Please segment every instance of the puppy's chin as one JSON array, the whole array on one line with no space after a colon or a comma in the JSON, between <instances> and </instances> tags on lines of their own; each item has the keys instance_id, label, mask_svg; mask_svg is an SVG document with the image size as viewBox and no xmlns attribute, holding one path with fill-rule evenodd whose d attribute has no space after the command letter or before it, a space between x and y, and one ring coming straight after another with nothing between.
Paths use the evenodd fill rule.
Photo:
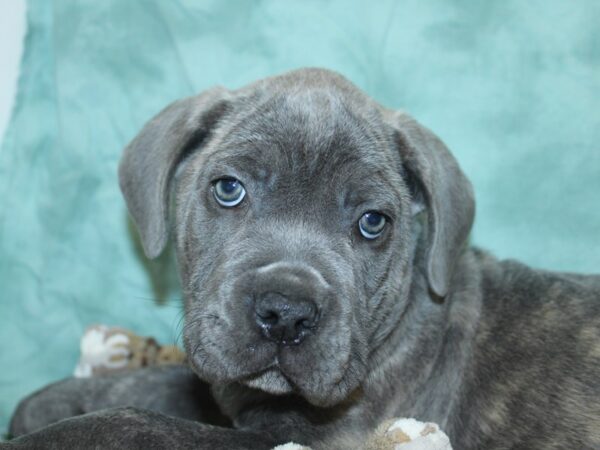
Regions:
<instances>
[{"instance_id":1,"label":"puppy's chin","mask_svg":"<svg viewBox=\"0 0 600 450\"><path fill-rule=\"evenodd\" d=\"M242 383L251 388L258 389L274 395L280 395L292 393L294 388L281 372L278 368L270 368L259 374L245 380Z\"/></svg>"}]
</instances>

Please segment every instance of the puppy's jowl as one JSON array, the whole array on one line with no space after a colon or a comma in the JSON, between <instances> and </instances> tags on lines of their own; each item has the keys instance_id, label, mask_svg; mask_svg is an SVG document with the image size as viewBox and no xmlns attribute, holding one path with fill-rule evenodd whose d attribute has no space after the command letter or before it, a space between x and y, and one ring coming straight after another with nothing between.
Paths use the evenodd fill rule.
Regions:
<instances>
[{"instance_id":1,"label":"puppy's jowl","mask_svg":"<svg viewBox=\"0 0 600 450\"><path fill-rule=\"evenodd\" d=\"M600 277L536 271L514 261L501 261L466 244L475 211L472 187L442 141L406 114L381 107L340 75L325 70L305 69L262 80L234 92L219 87L174 103L152 119L126 149L119 170L120 184L148 257L160 255L170 234L175 243L186 310L184 341L191 370L184 367L143 370L109 377L63 381L31 396L21 404L11 424L17 445L53 444L58 448L96 446L163 448L267 448L290 441L325 449L357 447L382 421L392 417L411 417L440 424L456 449L497 448L600 448Z\"/></svg>"}]
</instances>

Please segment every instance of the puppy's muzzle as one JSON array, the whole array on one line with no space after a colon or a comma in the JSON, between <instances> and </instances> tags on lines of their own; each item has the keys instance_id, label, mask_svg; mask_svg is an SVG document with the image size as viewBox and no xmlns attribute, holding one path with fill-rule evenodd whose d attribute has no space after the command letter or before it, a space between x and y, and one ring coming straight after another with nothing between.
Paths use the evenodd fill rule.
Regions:
<instances>
[{"instance_id":1,"label":"puppy's muzzle","mask_svg":"<svg viewBox=\"0 0 600 450\"><path fill-rule=\"evenodd\" d=\"M279 262L267 265L256 270L251 294L254 299L254 320L264 337L280 345L299 345L308 336L316 332L321 315L323 306L330 291L329 285L315 268L302 264L284 263Z\"/></svg>"}]
</instances>

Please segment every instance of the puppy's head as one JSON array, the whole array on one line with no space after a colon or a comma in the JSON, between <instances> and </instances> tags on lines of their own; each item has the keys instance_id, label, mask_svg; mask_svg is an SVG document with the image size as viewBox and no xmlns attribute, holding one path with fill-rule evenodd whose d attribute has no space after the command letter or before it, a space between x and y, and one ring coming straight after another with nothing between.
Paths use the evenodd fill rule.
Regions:
<instances>
[{"instance_id":1,"label":"puppy's head","mask_svg":"<svg viewBox=\"0 0 600 450\"><path fill-rule=\"evenodd\" d=\"M340 75L325 70L305 69L266 79L236 91L216 88L170 105L149 122L126 149L120 167L120 183L130 211L139 230L147 256L156 257L166 245L169 221L174 234L186 306L185 344L188 357L199 376L211 382L238 382L275 394L296 392L316 405L331 405L347 397L367 375L370 355L392 330L407 305L414 271L424 272L432 296L443 297L447 294L452 267L470 229L474 207L470 185L443 144L426 129L406 115L379 106ZM416 220L423 213L427 220Z\"/></svg>"}]
</instances>

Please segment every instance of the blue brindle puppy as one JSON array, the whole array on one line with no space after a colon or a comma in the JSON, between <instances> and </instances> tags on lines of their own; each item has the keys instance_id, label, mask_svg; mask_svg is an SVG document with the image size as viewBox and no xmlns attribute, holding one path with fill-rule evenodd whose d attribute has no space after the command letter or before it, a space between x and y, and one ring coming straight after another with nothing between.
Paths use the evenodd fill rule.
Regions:
<instances>
[{"instance_id":1,"label":"blue brindle puppy","mask_svg":"<svg viewBox=\"0 0 600 450\"><path fill-rule=\"evenodd\" d=\"M481 250L466 246L475 211L472 187L443 143L407 114L383 108L341 76L326 70L306 69L259 81L234 92L219 87L172 104L150 121L125 150L119 172L121 187L149 258L157 257L165 247L171 229L176 249L186 311L184 341L190 366L141 370L113 376L62 381L23 400L12 420L13 446L27 448L122 448L265 449L292 440L318 449L361 448L361 441L384 419L401 416L439 423L456 449L563 449L600 448L600 277L536 271L515 261L500 261Z\"/></svg>"}]
</instances>

